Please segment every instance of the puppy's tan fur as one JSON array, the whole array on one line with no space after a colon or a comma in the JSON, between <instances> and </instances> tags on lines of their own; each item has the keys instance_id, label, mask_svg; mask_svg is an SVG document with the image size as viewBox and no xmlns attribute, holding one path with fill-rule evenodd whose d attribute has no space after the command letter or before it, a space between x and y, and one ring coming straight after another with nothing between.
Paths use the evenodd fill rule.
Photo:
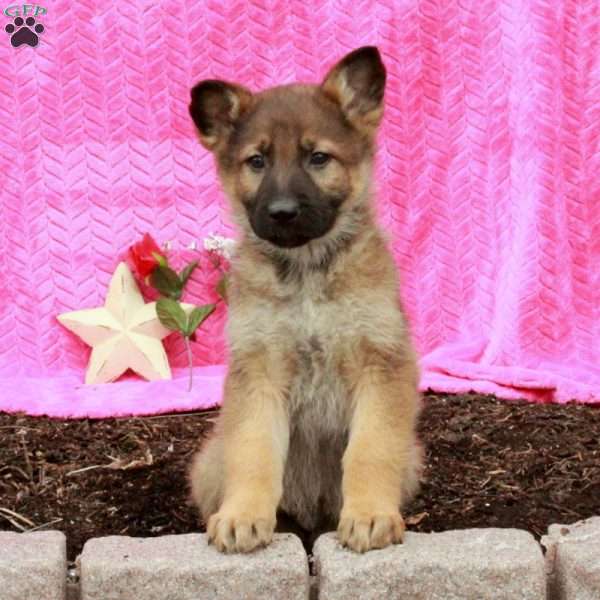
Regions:
<instances>
[{"instance_id":1,"label":"puppy's tan fur","mask_svg":"<svg viewBox=\"0 0 600 600\"><path fill-rule=\"evenodd\" d=\"M359 552L401 541L405 527L399 509L416 491L421 467L421 450L414 431L419 409L416 361L399 301L396 267L372 215L370 185L376 129L382 114L382 68L378 54L373 48L356 51L333 68L321 86L294 85L275 88L255 95L239 86L221 83L197 88L190 108L203 144L215 153L221 181L230 199L241 236L231 270L228 333L231 355L221 412L214 433L194 459L190 473L192 495L206 524L210 540L222 551L249 551L272 540L278 509L285 511L307 530L337 525L340 542ZM324 151L333 157L325 167L317 169L303 163L305 171L324 194L343 197L334 225L325 235L296 248L280 248L257 236L249 225L246 208L266 176L247 167L248 156L268 150L274 174L284 182L290 166L301 161L301 152Z\"/></svg>"}]
</instances>

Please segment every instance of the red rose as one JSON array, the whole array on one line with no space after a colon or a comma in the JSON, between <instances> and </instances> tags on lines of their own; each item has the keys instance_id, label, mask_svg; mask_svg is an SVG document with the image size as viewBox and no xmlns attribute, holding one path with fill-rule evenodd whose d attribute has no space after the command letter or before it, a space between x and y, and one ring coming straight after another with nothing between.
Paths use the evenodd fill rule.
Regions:
<instances>
[{"instance_id":1,"label":"red rose","mask_svg":"<svg viewBox=\"0 0 600 600\"><path fill-rule=\"evenodd\" d=\"M166 265L166 258L162 255L161 250L150 234L145 233L143 239L129 248L130 257L138 274L141 278L145 278L153 272L157 266L161 264Z\"/></svg>"}]
</instances>

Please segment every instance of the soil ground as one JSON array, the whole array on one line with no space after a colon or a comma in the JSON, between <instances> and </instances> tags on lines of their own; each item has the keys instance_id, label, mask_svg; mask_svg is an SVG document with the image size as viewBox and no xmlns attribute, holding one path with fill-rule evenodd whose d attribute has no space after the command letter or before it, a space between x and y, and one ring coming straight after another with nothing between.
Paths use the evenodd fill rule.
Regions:
<instances>
[{"instance_id":1,"label":"soil ground","mask_svg":"<svg viewBox=\"0 0 600 600\"><path fill-rule=\"evenodd\" d=\"M197 531L201 528L189 499L185 470L201 438L209 433L217 411L138 418L63 421L0 413L0 529L19 531L35 529L59 529L67 535L69 560L74 560L88 538L109 535L153 536ZM550 523L570 523L600 513L600 406L511 403L480 395L427 394L419 428L426 448L426 466L420 495L404 513L409 529L423 532L472 527L514 527L526 529L539 539Z\"/></svg>"}]
</instances>

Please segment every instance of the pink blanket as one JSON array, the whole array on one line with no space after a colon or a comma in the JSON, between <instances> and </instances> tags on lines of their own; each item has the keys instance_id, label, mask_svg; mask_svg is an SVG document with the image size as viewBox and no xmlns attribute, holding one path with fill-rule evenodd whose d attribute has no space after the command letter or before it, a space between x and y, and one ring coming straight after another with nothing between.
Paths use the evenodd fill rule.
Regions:
<instances>
[{"instance_id":1,"label":"pink blanket","mask_svg":"<svg viewBox=\"0 0 600 600\"><path fill-rule=\"evenodd\" d=\"M145 414L205 407L219 403L225 355L222 333L224 309L208 320L194 349L196 378L192 394L185 392L185 350L178 340L167 343L176 377L172 382L146 383L134 378L102 386L82 386L89 350L55 321L58 313L102 304L110 275L129 244L149 230L160 242L171 241L175 255L210 232L232 235L211 157L197 142L187 110L190 86L203 77L219 77L242 82L255 89L281 82L319 80L334 60L361 44L378 44L389 71L385 121L381 134L376 176L381 223L390 231L403 283L403 298L423 365L422 387L457 392L472 390L537 401L600 402L600 4L595 0L483 0L479 1L399 0L201 2L134 0L128 3L49 1L35 18L44 28L38 46L12 46L3 27L15 18L3 15L0 49L0 294L0 410L68 417ZM212 298L210 268L196 274L187 301L202 302Z\"/></svg>"}]
</instances>

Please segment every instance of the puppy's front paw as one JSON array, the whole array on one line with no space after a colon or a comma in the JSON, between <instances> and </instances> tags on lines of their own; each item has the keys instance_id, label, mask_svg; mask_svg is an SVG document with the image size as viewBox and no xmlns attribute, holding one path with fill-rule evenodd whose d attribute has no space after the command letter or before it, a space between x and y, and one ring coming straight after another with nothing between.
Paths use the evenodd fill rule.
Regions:
<instances>
[{"instance_id":1,"label":"puppy's front paw","mask_svg":"<svg viewBox=\"0 0 600 600\"><path fill-rule=\"evenodd\" d=\"M257 516L242 512L233 512L222 510L210 517L207 526L207 531L209 542L214 544L219 551L228 553L235 552L249 552L259 547L268 545L272 539L276 521L274 517Z\"/></svg>"},{"instance_id":2,"label":"puppy's front paw","mask_svg":"<svg viewBox=\"0 0 600 600\"><path fill-rule=\"evenodd\" d=\"M361 553L372 549L385 547L389 545L402 542L405 529L405 524L399 512L385 513L349 511L343 511L338 526L338 537L341 544L357 552Z\"/></svg>"}]
</instances>

